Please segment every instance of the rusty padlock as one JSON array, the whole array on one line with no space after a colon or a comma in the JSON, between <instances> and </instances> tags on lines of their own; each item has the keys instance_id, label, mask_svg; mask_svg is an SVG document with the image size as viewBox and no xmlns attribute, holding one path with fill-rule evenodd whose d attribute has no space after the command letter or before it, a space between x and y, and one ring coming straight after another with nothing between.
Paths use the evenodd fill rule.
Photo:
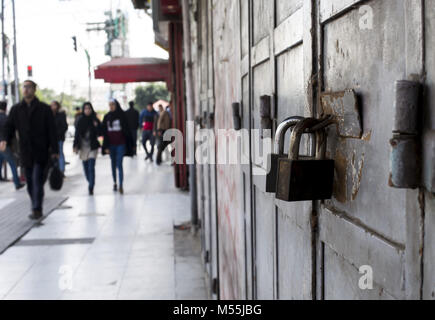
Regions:
<instances>
[{"instance_id":1,"label":"rusty padlock","mask_svg":"<svg viewBox=\"0 0 435 320\"><path fill-rule=\"evenodd\" d=\"M314 127L319 127L320 120L310 118L306 118L298 123L294 128L291 135L289 155L287 159L278 159L278 173L276 190L276 198L287 202L306 201L323 200L330 199L333 193L334 171L335 162L333 160L325 159L326 153L326 133L324 128L320 128L314 132L316 135L316 141L315 156L307 157L300 157L299 152L302 135L307 131Z\"/></svg>"},{"instance_id":2,"label":"rusty padlock","mask_svg":"<svg viewBox=\"0 0 435 320\"><path fill-rule=\"evenodd\" d=\"M295 116L296 117L291 117L285 120L279 125L275 134L274 153L268 155L268 163L266 181L266 193L276 193L276 187L278 164L278 159L282 158L286 159L289 155L284 154L285 135L288 130L292 128L300 121L304 119L303 117Z\"/></svg>"}]
</instances>

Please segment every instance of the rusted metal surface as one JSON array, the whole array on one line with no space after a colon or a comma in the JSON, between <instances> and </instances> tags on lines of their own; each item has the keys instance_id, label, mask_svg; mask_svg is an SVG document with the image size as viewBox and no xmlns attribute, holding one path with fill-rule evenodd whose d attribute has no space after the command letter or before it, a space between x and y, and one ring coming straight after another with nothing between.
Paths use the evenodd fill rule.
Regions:
<instances>
[{"instance_id":1,"label":"rusted metal surface","mask_svg":"<svg viewBox=\"0 0 435 320\"><path fill-rule=\"evenodd\" d=\"M337 123L339 135L344 138L354 138L358 139L361 138L363 131L361 121L360 113L357 101L357 97L354 90L348 90L340 92L323 93L321 96L322 110L324 115L333 115Z\"/></svg>"}]
</instances>

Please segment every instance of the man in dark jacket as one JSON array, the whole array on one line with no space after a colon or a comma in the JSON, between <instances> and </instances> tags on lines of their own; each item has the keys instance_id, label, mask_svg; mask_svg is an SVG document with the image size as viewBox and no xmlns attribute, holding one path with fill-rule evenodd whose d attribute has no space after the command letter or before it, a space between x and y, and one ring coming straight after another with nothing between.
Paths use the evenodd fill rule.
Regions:
<instances>
[{"instance_id":1,"label":"man in dark jacket","mask_svg":"<svg viewBox=\"0 0 435 320\"><path fill-rule=\"evenodd\" d=\"M0 151L5 151L12 138L18 133L19 140L20 160L25 170L29 195L31 199L32 213L29 217L35 220L41 219L43 215L43 208L44 186L47 176L50 160L59 159L56 127L53 113L48 105L39 101L35 96L36 88L36 83L30 80L26 80L23 84L23 101L13 106L6 123L3 136L0 142Z\"/></svg>"},{"instance_id":2,"label":"man in dark jacket","mask_svg":"<svg viewBox=\"0 0 435 320\"><path fill-rule=\"evenodd\" d=\"M131 131L131 135L135 146L136 144L137 146L137 137L139 125L139 113L134 107L135 104L133 100L129 102L129 107L130 107L125 113L125 114L127 118L128 125Z\"/></svg>"}]
</instances>

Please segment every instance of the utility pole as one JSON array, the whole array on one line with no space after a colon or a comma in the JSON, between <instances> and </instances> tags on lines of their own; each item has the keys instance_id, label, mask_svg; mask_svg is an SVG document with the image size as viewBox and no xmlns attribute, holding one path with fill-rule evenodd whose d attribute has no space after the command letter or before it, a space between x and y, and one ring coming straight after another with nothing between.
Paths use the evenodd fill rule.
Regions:
<instances>
[{"instance_id":1,"label":"utility pole","mask_svg":"<svg viewBox=\"0 0 435 320\"><path fill-rule=\"evenodd\" d=\"M128 56L127 43L127 24L125 15L123 14L121 10L117 10L115 18L113 15L112 8L111 6L111 10L104 13L107 18L104 22L91 22L87 23L88 27L86 30L87 32L100 31L105 31L107 35L107 41L105 45L105 55L109 56L112 58L116 58ZM124 104L126 104L126 84L123 85L124 99L125 99ZM110 85L110 97L113 97L113 93L114 93L112 85ZM112 45L116 42L117 46ZM119 51L119 46L121 47ZM117 49L116 51L113 49Z\"/></svg>"},{"instance_id":2,"label":"utility pole","mask_svg":"<svg viewBox=\"0 0 435 320\"><path fill-rule=\"evenodd\" d=\"M13 47L14 64L14 68L15 82L14 80L15 88L15 103L19 103L20 99L19 94L19 81L18 72L17 51L17 46L16 29L16 25L15 4L15 0L12 0L13 21L14 44Z\"/></svg>"},{"instance_id":3,"label":"utility pole","mask_svg":"<svg viewBox=\"0 0 435 320\"><path fill-rule=\"evenodd\" d=\"M77 37L73 35L72 40L73 38L73 43L74 49L77 53L78 49L77 43L82 49L83 49L86 55L88 64L88 101L92 101L92 90L91 83L92 79L91 68L91 64L89 51L84 47L80 41L77 41Z\"/></svg>"},{"instance_id":4,"label":"utility pole","mask_svg":"<svg viewBox=\"0 0 435 320\"><path fill-rule=\"evenodd\" d=\"M91 66L90 55L87 49L84 49L87 57L88 65L88 76L89 82L88 87L89 85L88 89L89 101L92 101L92 96L91 79L92 81Z\"/></svg>"}]
</instances>

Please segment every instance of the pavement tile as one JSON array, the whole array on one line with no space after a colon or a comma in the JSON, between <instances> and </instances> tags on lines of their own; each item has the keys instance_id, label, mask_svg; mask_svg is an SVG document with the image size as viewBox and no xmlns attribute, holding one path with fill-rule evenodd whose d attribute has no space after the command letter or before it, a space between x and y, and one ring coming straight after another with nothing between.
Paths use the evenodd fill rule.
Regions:
<instances>
[{"instance_id":1,"label":"pavement tile","mask_svg":"<svg viewBox=\"0 0 435 320\"><path fill-rule=\"evenodd\" d=\"M0 299L24 299L111 300L115 299L128 300L164 300L179 297L190 299L206 298L204 276L199 253L195 251L191 256L180 259L177 252L178 245L174 239L174 221L184 222L189 220L190 216L188 208L190 199L188 195L175 189L170 182L173 178L173 168L167 167L156 168L145 163L139 159L125 159L126 195L113 194L110 173L110 160L106 157L98 160L97 169L97 184L94 197L88 197L84 180L80 160L67 154L71 164L67 169L63 195L69 196L68 200L59 208L46 218L41 226L32 229L24 238L23 246L13 246L0 255ZM95 238L93 242L79 244L63 243L59 240ZM72 289L68 290L62 286L67 275L64 268L70 269ZM14 203L0 196L0 210ZM32 246L32 240L40 240L45 246ZM144 184L145 180L154 182ZM27 200L25 193L22 198Z\"/></svg>"}]
</instances>

